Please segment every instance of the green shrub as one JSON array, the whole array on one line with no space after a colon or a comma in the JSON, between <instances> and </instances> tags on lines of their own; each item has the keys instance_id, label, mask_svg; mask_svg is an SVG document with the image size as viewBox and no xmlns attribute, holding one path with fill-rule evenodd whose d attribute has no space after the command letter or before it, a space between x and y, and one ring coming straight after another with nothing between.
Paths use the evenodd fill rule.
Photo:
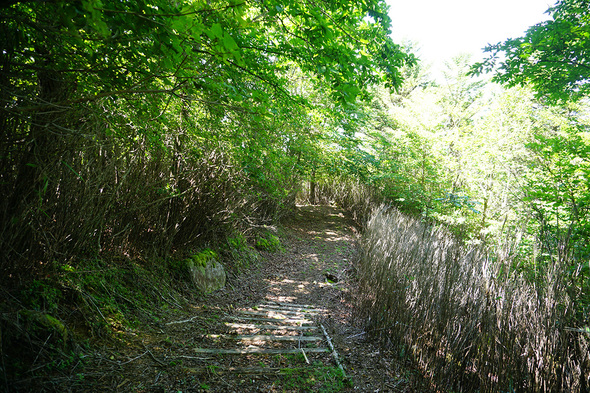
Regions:
<instances>
[{"instance_id":1,"label":"green shrub","mask_svg":"<svg viewBox=\"0 0 590 393\"><path fill-rule=\"evenodd\" d=\"M62 294L59 288L56 287L56 283L45 280L34 280L31 285L24 289L21 294L21 297L28 308L38 311L55 312L62 298Z\"/></svg>"}]
</instances>

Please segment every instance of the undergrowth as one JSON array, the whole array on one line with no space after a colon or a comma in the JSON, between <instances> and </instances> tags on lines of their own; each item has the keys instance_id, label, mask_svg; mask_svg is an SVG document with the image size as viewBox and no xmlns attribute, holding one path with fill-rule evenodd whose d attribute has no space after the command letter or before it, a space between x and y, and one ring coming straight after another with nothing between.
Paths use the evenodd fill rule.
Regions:
<instances>
[{"instance_id":1,"label":"undergrowth","mask_svg":"<svg viewBox=\"0 0 590 393\"><path fill-rule=\"evenodd\" d=\"M74 264L57 264L51 273L13 289L1 288L3 301L0 305L0 333L1 345L0 390L13 391L32 391L45 387L49 389L55 379L75 380L84 374L84 361L86 354L106 343L112 348L133 342L136 330L155 329L160 323L186 310L188 305L205 296L199 292L182 268L184 257L162 261L155 260L150 262L122 258L81 260ZM225 242L217 246L215 250L207 248L193 254L197 261L212 257L222 261L229 273L235 276L257 264L261 260L257 252L241 234L235 234Z\"/></svg>"},{"instance_id":2,"label":"undergrowth","mask_svg":"<svg viewBox=\"0 0 590 393\"><path fill-rule=\"evenodd\" d=\"M326 393L339 392L350 385L350 379L347 379L342 370L335 366L326 366L320 361L313 362L312 367L308 365L304 357L299 354L295 355L277 355L277 361L290 364L290 368L283 368L280 372L280 378L277 382L282 389L289 391L309 391Z\"/></svg>"}]
</instances>

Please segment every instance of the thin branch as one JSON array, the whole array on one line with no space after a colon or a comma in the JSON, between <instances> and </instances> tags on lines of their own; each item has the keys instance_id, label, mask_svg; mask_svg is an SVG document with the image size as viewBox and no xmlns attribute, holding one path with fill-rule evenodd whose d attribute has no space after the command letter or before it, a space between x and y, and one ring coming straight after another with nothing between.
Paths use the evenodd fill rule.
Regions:
<instances>
[{"instance_id":1,"label":"thin branch","mask_svg":"<svg viewBox=\"0 0 590 393\"><path fill-rule=\"evenodd\" d=\"M246 2L230 5L218 8L214 8L198 10L193 11L185 13L161 14L142 14L135 12L130 11L116 10L101 8L94 7L95 10L110 13L117 13L121 14L134 15L141 18L148 19L145 17L176 17L185 16L203 13L222 11L229 9L238 7L246 4Z\"/></svg>"},{"instance_id":2,"label":"thin branch","mask_svg":"<svg viewBox=\"0 0 590 393\"><path fill-rule=\"evenodd\" d=\"M348 376L347 376L344 368L340 361L339 356L333 344L331 339L322 323L320 326L331 350L334 359L337 364L338 367L341 371L345 379L348 379Z\"/></svg>"},{"instance_id":3,"label":"thin branch","mask_svg":"<svg viewBox=\"0 0 590 393\"><path fill-rule=\"evenodd\" d=\"M4 111L21 113L32 112L37 112L43 110L48 110L57 108L68 109L70 105L75 104L95 101L107 97L118 95L152 94L173 93L183 85L179 84L171 89L125 89L101 93L89 96L79 98L41 105L31 106L22 108L8 109L4 109Z\"/></svg>"},{"instance_id":4,"label":"thin branch","mask_svg":"<svg viewBox=\"0 0 590 393\"><path fill-rule=\"evenodd\" d=\"M198 316L194 316L194 317L184 320L169 322L165 324L167 325L178 324L182 323L186 323L191 322L196 319L200 317Z\"/></svg>"},{"instance_id":5,"label":"thin branch","mask_svg":"<svg viewBox=\"0 0 590 393\"><path fill-rule=\"evenodd\" d=\"M124 365L132 362L142 357L147 354L148 354L149 351L147 351L142 354L138 355L138 356L127 361L119 364L120 365Z\"/></svg>"}]
</instances>

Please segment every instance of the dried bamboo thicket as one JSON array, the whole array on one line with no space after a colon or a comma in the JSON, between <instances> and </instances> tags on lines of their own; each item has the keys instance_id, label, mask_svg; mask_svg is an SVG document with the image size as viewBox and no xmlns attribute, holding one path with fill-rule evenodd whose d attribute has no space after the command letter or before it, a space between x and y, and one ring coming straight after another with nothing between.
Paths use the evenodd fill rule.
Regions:
<instances>
[{"instance_id":1,"label":"dried bamboo thicket","mask_svg":"<svg viewBox=\"0 0 590 393\"><path fill-rule=\"evenodd\" d=\"M13 122L13 127L4 129L12 138L0 138L0 194L5 197L0 199L0 247L4 250L0 259L1 281L10 277L16 282L20 275L25 278L40 276L66 262L72 265L81 259L102 256L153 259L222 239L230 232L248 230L252 223L270 223L278 213L279 201L256 187L235 164L235 159L223 143L208 143L181 141L186 130L170 130L162 134L156 144L146 133L137 132L130 126L118 131L127 135L115 135L113 129L104 121L102 113L68 110L43 131L51 136L44 138L41 152L41 138L30 141L34 124ZM86 118L83 124L72 124L82 117ZM9 117L0 116L0 125Z\"/></svg>"},{"instance_id":2,"label":"dried bamboo thicket","mask_svg":"<svg viewBox=\"0 0 590 393\"><path fill-rule=\"evenodd\" d=\"M503 260L488 250L463 245L441 226L432 225L391 208L382 207L375 210L368 222L362 245L359 273L361 287L358 314L366 323L366 330L402 356L412 358L436 386L448 390L470 392L586 392L589 371L588 334L570 328L575 324L575 303L568 293L564 263L557 263L541 278L532 283L509 269L513 261Z\"/></svg>"}]
</instances>

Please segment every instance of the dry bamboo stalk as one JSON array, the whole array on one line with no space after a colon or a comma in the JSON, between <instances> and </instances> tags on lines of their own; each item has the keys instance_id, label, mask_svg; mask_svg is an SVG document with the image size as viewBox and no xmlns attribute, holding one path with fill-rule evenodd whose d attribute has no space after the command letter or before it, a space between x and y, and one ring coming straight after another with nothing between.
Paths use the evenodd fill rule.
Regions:
<instances>
[{"instance_id":1,"label":"dry bamboo stalk","mask_svg":"<svg viewBox=\"0 0 590 393\"><path fill-rule=\"evenodd\" d=\"M344 369L344 368L339 359L338 353L333 345L332 341L322 323L320 326L326 339L329 346L332 352L333 357L336 363L342 372L343 376L346 380L348 378Z\"/></svg>"}]
</instances>

